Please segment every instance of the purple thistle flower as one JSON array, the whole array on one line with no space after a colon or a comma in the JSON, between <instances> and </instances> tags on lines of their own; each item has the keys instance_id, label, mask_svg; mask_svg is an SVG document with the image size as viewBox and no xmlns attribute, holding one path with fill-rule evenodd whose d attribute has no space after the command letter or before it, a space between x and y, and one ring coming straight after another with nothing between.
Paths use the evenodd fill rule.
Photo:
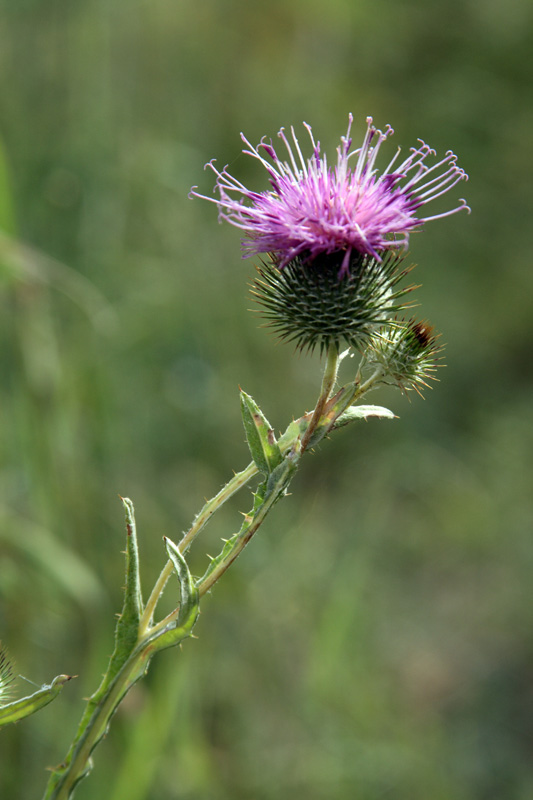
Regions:
<instances>
[{"instance_id":1,"label":"purple thistle flower","mask_svg":"<svg viewBox=\"0 0 533 800\"><path fill-rule=\"evenodd\" d=\"M352 252L374 256L379 262L385 251L407 247L410 232L430 220L451 215L463 209L470 211L464 199L452 210L430 216L416 216L420 209L469 176L456 164L456 156L449 150L444 159L428 167L424 161L437 153L421 140L404 161L397 164L400 148L381 175L374 166L382 144L394 131L389 125L383 132L373 126L371 117L367 117L367 131L361 148L351 150L350 132L353 118L350 113L347 132L337 150L337 165L329 168L326 155L320 155L320 142L315 143L310 125L305 123L313 149L313 156L305 161L293 127L291 131L292 145L281 128L279 135L288 152L288 161L281 161L273 146L262 140L256 148L241 134L247 148L242 152L260 161L269 174L271 190L259 193L251 191L229 174L226 167L220 172L211 161L208 165L217 176L218 199L205 197L192 189L190 194L215 202L219 209L219 216L245 232L243 243L244 257L271 252L280 270L298 256L309 262L321 254L344 253L340 276L348 270ZM242 196L236 200L231 193Z\"/></svg>"}]
</instances>

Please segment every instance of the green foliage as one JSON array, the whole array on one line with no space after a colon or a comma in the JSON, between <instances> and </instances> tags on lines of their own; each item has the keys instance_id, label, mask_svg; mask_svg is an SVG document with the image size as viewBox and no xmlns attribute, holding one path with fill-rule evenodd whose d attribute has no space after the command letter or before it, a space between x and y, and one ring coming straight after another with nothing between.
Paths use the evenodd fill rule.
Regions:
<instances>
[{"instance_id":1,"label":"green foliage","mask_svg":"<svg viewBox=\"0 0 533 800\"><path fill-rule=\"evenodd\" d=\"M198 617L199 611L199 593L187 564L176 545L170 540L166 538L165 543L168 555L172 562L180 583L179 613L164 632L158 636L154 643L157 650L177 645L190 635Z\"/></svg>"},{"instance_id":2,"label":"green foliage","mask_svg":"<svg viewBox=\"0 0 533 800\"><path fill-rule=\"evenodd\" d=\"M253 506L249 513L245 514L240 530L229 539L225 541L223 549L217 557L212 559L206 572L196 585L204 593L214 584L239 555L261 525L272 508L285 494L298 465L300 453L299 442L297 441L279 464L270 471L266 479L260 483L255 492Z\"/></svg>"},{"instance_id":3,"label":"green foliage","mask_svg":"<svg viewBox=\"0 0 533 800\"><path fill-rule=\"evenodd\" d=\"M35 692L30 695L15 701L5 704L0 705L0 728L10 723L18 722L24 718L29 716L47 705L59 695L64 685L72 679L72 676L63 675L59 675L52 681L50 685L45 685Z\"/></svg>"},{"instance_id":4,"label":"green foliage","mask_svg":"<svg viewBox=\"0 0 533 800\"><path fill-rule=\"evenodd\" d=\"M381 406L371 405L357 405L348 407L338 418L335 424L335 429L353 421L366 420L373 417L385 419L395 419L394 413L388 409Z\"/></svg>"},{"instance_id":5,"label":"green foliage","mask_svg":"<svg viewBox=\"0 0 533 800\"><path fill-rule=\"evenodd\" d=\"M320 132L323 147L334 148L351 109L359 135L369 112L380 127L390 121L404 150L420 136L442 154L450 146L471 176L463 190L474 213L438 221L410 239L422 311L442 333L447 365L425 402L383 388L367 401L389 406L401 419L393 424L350 425L302 466L285 500L212 597L206 595L194 645L161 654L146 682L133 687L98 757L98 769L79 789L80 800L280 800L382 800L476 800L488 797L522 800L531 796L530 711L533 429L531 421L531 244L527 208L531 183L531 3L409 2L403 0L322 2L211 0L200 3L5 0L2 4L1 136L9 180L2 182L0 328L2 513L0 519L0 632L21 673L41 684L62 672L80 676L50 707L1 731L0 797L40 798L47 766L58 763L77 725L81 697L90 695L112 652L113 614L121 608L123 572L116 492L135 498L147 587L160 573L162 534L177 541L201 505L249 461L235 396L240 381L280 425L310 406L320 369L318 356L297 355L258 327L245 286L255 267L239 259L237 231L218 226L213 208L186 200L191 185L202 181L202 166L214 153L250 186L254 166L236 154L235 135L241 129L252 141L304 119ZM205 532L212 554L232 534L242 501L231 499ZM204 558L191 548L190 567L195 576L204 572ZM341 382L353 379L344 361Z\"/></svg>"},{"instance_id":6,"label":"green foliage","mask_svg":"<svg viewBox=\"0 0 533 800\"><path fill-rule=\"evenodd\" d=\"M155 652L179 644L190 635L198 616L199 604L199 594L185 561L179 550L170 540L166 540L167 550L180 582L180 600L177 613L163 626L152 625L153 609L149 620L144 620L140 580L138 550L134 510L131 500L122 498L126 514L127 545L126 550L126 581L123 610L118 619L115 636L115 648L107 670L100 685L88 701L76 734L64 761L52 770L45 794L46 800L67 800L72 797L77 786L93 769L92 753L109 729L110 722L126 695L138 680L145 675Z\"/></svg>"},{"instance_id":7,"label":"green foliage","mask_svg":"<svg viewBox=\"0 0 533 800\"><path fill-rule=\"evenodd\" d=\"M261 410L250 396L241 390L240 394L241 400L241 411L247 440L252 458L259 471L268 476L282 461L282 454L272 428Z\"/></svg>"},{"instance_id":8,"label":"green foliage","mask_svg":"<svg viewBox=\"0 0 533 800\"><path fill-rule=\"evenodd\" d=\"M138 643L140 622L143 609L140 576L139 555L133 503L127 498L121 498L124 506L126 518L126 577L123 607L117 621L115 632L115 649L106 675L106 679L100 689L103 693L130 656Z\"/></svg>"}]
</instances>

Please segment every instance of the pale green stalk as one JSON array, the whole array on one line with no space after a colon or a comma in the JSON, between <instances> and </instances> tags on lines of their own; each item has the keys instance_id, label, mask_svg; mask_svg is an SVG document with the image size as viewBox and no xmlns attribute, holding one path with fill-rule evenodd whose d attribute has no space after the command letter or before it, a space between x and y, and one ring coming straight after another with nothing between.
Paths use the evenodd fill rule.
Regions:
<instances>
[{"instance_id":1,"label":"pale green stalk","mask_svg":"<svg viewBox=\"0 0 533 800\"><path fill-rule=\"evenodd\" d=\"M322 382L321 391L310 422L302 440L302 453L306 449L313 434L323 414L326 403L330 397L337 378L339 363L339 352L336 344L330 344L328 348L325 368Z\"/></svg>"},{"instance_id":2,"label":"pale green stalk","mask_svg":"<svg viewBox=\"0 0 533 800\"><path fill-rule=\"evenodd\" d=\"M115 653L101 685L89 701L73 743L63 764L53 770L44 800L70 800L79 781L91 770L91 753L106 732L115 710L132 685L146 673L151 658L156 651L179 643L190 634L198 613L198 599L210 590L236 559L259 528L274 505L284 494L298 466L300 457L308 446L312 447L328 434L347 407L370 389L382 376L381 367L362 384L359 372L354 382L333 393L340 359L337 347L331 346L328 350L320 393L314 411L291 423L278 442L267 440L268 454L266 466L261 468L263 479L254 494L254 507L245 516L241 529L226 542L220 554L212 560L204 576L196 582L191 577L183 555L216 511L259 472L256 455L249 441L254 461L230 480L211 500L207 501L178 545L166 542L170 558L155 584L147 603L143 608L140 586L135 526L131 501L125 500L128 536L126 593L125 604L117 630ZM180 602L177 608L160 622L153 624L154 612L172 572L177 572L180 584ZM258 408L261 424L268 424Z\"/></svg>"},{"instance_id":3,"label":"pale green stalk","mask_svg":"<svg viewBox=\"0 0 533 800\"><path fill-rule=\"evenodd\" d=\"M218 508L245 485L259 471L253 461L242 471L238 473L223 487L219 493L206 503L195 519L191 527L183 536L179 545L180 551L184 554ZM330 345L327 352L326 364L324 370L320 394L306 432L302 440L301 451L303 453L311 435L320 419L326 403L330 396L336 380L340 361L337 345ZM147 630L152 622L154 612L167 583L173 572L173 563L169 560L163 569L154 587L146 606L141 621L141 631ZM223 573L242 550L247 542L243 542L236 554L215 572L217 576L211 575L209 580L198 585L201 597L207 592ZM154 632L163 628L174 619L177 611L173 611L151 629ZM281 446L282 452L288 450L293 441ZM261 523L254 528L255 532Z\"/></svg>"},{"instance_id":4,"label":"pale green stalk","mask_svg":"<svg viewBox=\"0 0 533 800\"><path fill-rule=\"evenodd\" d=\"M76 785L92 767L91 760L91 754L98 742L105 734L111 718L122 699L134 683L144 674L149 660L152 654L146 650L140 650L131 657L116 677L115 682L111 690L103 699L87 722L84 732L78 741L76 750L64 778L50 794L46 794L44 800L67 800L71 797Z\"/></svg>"},{"instance_id":5,"label":"pale green stalk","mask_svg":"<svg viewBox=\"0 0 533 800\"><path fill-rule=\"evenodd\" d=\"M217 510L234 494L242 488L258 471L256 466L252 461L245 469L235 475L214 497L207 501L194 520L190 528L183 536L179 544L180 553L185 554L194 540ZM168 581L174 571L173 562L169 559L156 582L141 618L140 627L141 634L147 631L152 623L154 611ZM153 627L152 631L164 626L167 620L163 620L160 624Z\"/></svg>"},{"instance_id":6,"label":"pale green stalk","mask_svg":"<svg viewBox=\"0 0 533 800\"><path fill-rule=\"evenodd\" d=\"M274 477L275 471L271 474L274 480L265 481L266 489L265 496L258 511L253 516L247 515L240 531L230 540L231 546L224 549L220 557L214 560L215 566L208 569L204 577L197 582L197 586L200 597L207 593L235 560L257 531L274 505L284 493L297 467L300 454L300 447L295 447L281 466L279 474Z\"/></svg>"},{"instance_id":7,"label":"pale green stalk","mask_svg":"<svg viewBox=\"0 0 533 800\"><path fill-rule=\"evenodd\" d=\"M245 469L238 473L212 498L206 503L195 519L191 527L182 537L179 548L182 553L186 552L196 537L221 505L244 486L259 471L252 461ZM338 348L332 344L328 350L319 398L312 415L304 415L300 421L307 421L306 417L311 416L301 444L301 453L303 453L320 420L336 382L340 360ZM169 560L163 569L152 591L141 620L141 630L146 631L152 623L153 615L167 583L173 572L173 563ZM240 540L235 552L227 556L217 569L198 583L198 588L201 596L211 589L213 585L242 551L249 540L264 520L265 514L245 542ZM382 377L383 371L380 366L367 380L361 383L359 371L353 386L353 392L346 403L346 407L363 396ZM149 629L153 633L162 630L177 617L179 608L170 613L162 620ZM287 452L294 444L294 438L280 444L282 452Z\"/></svg>"},{"instance_id":8,"label":"pale green stalk","mask_svg":"<svg viewBox=\"0 0 533 800\"><path fill-rule=\"evenodd\" d=\"M378 366L370 377L361 384L357 379L354 388L354 392L349 404L351 404L363 396L377 383L379 383L384 374L384 369L380 366Z\"/></svg>"}]
</instances>

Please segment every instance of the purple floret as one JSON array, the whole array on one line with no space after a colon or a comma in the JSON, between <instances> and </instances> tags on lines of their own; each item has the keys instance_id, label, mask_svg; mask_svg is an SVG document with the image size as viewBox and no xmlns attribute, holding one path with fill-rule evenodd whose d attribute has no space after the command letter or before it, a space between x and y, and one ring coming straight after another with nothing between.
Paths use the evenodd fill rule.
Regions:
<instances>
[{"instance_id":1,"label":"purple floret","mask_svg":"<svg viewBox=\"0 0 533 800\"><path fill-rule=\"evenodd\" d=\"M226 167L220 172L212 162L208 165L216 174L219 198L204 198L218 204L219 216L245 232L243 243L244 257L271 252L280 270L297 256L310 261L323 254L344 253L340 274L347 271L353 251L381 259L385 251L407 247L410 232L430 220L450 215L468 207L463 199L451 210L431 216L417 216L416 212L468 176L456 163L456 157L450 150L441 161L427 167L425 160L436 153L420 139L418 147L410 149L410 155L398 165L400 149L380 174L374 165L381 146L394 131L388 125L383 133L373 126L371 117L367 117L367 131L361 147L352 151L350 133L353 118L350 113L348 129L337 150L337 164L333 167L328 167L326 155L320 155L320 143L315 143L311 127L305 123L313 149L313 155L305 161L293 127L291 131L292 145L282 128L278 134L287 150L288 160L282 162L272 144L263 141L255 148L240 134L247 147L242 152L260 161L268 172L272 190L259 193L251 191L230 175ZM194 187L190 194L201 197L196 191Z\"/></svg>"}]
</instances>

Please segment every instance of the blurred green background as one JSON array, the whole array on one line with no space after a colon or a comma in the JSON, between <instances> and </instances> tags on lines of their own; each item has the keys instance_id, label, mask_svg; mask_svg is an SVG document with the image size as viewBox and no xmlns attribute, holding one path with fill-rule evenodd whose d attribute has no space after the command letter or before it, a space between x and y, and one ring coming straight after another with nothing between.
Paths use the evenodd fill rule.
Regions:
<instances>
[{"instance_id":1,"label":"blurred green background","mask_svg":"<svg viewBox=\"0 0 533 800\"><path fill-rule=\"evenodd\" d=\"M79 675L50 707L1 733L0 795L7 800L40 798L47 767L62 759L82 710L82 698L95 688L111 650L123 579L123 515L118 492L136 502L146 592L164 564L162 535L178 538L204 500L248 461L238 407L238 384L255 397L278 430L312 404L321 375L318 357L298 356L259 327L247 290L254 264L240 259L238 230L218 225L214 206L186 197L192 183L210 193L214 177L202 167L212 156L257 190L267 186L258 164L240 155L240 130L254 143L284 126L308 121L326 150L332 153L353 111L355 140L363 134L366 115L397 130L392 144L408 148L421 136L442 154L451 147L470 176L441 207L465 194L474 212L435 222L411 239L422 314L444 333L447 367L424 401L385 391L370 399L391 406L401 419L346 428L303 465L288 500L276 508L262 532L205 603L194 641L158 657L147 680L130 694L96 756L95 772L76 793L80 800L382 800L529 800L533 795L532 421L533 271L530 266L533 105L531 101L533 5L527 0L272 0L268 4L243 0L3 0L0 7L0 160L1 372L0 634L21 674L41 685L60 672ZM240 496L205 533L191 559L198 574L250 503ZM20 679L19 695L32 689Z\"/></svg>"}]
</instances>

